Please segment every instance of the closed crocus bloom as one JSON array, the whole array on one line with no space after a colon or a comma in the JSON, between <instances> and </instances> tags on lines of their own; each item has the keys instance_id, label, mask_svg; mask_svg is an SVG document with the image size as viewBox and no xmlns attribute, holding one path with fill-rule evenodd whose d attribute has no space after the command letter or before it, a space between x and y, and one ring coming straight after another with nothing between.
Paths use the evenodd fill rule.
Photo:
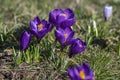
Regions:
<instances>
[{"instance_id":1,"label":"closed crocus bloom","mask_svg":"<svg viewBox=\"0 0 120 80\"><path fill-rule=\"evenodd\" d=\"M57 40L59 41L61 45L65 47L65 46L70 44L72 41L74 34L74 33L71 28L68 28L64 29L60 28L56 30L55 31L55 35Z\"/></svg>"},{"instance_id":2,"label":"closed crocus bloom","mask_svg":"<svg viewBox=\"0 0 120 80\"><path fill-rule=\"evenodd\" d=\"M34 34L40 41L50 30L51 32L52 26L53 28L52 24L48 24L46 20L44 20L40 21L39 17L35 17L37 18L34 18L34 20L30 21L30 30L32 34Z\"/></svg>"},{"instance_id":3,"label":"closed crocus bloom","mask_svg":"<svg viewBox=\"0 0 120 80\"><path fill-rule=\"evenodd\" d=\"M75 39L73 43L72 42L71 46L69 50L69 54L68 54L70 58L79 53L80 53L85 50L86 46L86 43L81 40L78 38L76 39Z\"/></svg>"},{"instance_id":4,"label":"closed crocus bloom","mask_svg":"<svg viewBox=\"0 0 120 80\"><path fill-rule=\"evenodd\" d=\"M111 6L107 4L104 8L104 16L107 21L112 15L112 6Z\"/></svg>"},{"instance_id":5,"label":"closed crocus bloom","mask_svg":"<svg viewBox=\"0 0 120 80\"><path fill-rule=\"evenodd\" d=\"M27 31L23 31L22 35L21 33L20 42L20 49L23 50L27 49L30 42L31 36Z\"/></svg>"},{"instance_id":6,"label":"closed crocus bloom","mask_svg":"<svg viewBox=\"0 0 120 80\"><path fill-rule=\"evenodd\" d=\"M71 79L72 80L94 80L94 74L89 65L87 64L89 63L84 62L86 63L84 63L80 66L78 66L78 65L73 68L68 68L67 70L68 74Z\"/></svg>"},{"instance_id":7,"label":"closed crocus bloom","mask_svg":"<svg viewBox=\"0 0 120 80\"><path fill-rule=\"evenodd\" d=\"M60 9L56 9L49 13L49 22L53 24L58 27L64 28L72 26L75 22L75 17L73 11L70 9L68 8L64 10Z\"/></svg>"},{"instance_id":8,"label":"closed crocus bloom","mask_svg":"<svg viewBox=\"0 0 120 80\"><path fill-rule=\"evenodd\" d=\"M57 25L57 21L56 18L59 14L63 12L62 9L55 9L49 13L49 22L55 25Z\"/></svg>"}]
</instances>

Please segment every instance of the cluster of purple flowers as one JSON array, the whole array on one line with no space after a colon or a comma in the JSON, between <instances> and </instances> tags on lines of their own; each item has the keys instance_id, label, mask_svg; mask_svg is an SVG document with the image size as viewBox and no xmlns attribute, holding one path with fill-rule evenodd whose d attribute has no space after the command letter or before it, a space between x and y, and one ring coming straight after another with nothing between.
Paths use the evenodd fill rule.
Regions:
<instances>
[{"instance_id":1,"label":"cluster of purple flowers","mask_svg":"<svg viewBox=\"0 0 120 80\"><path fill-rule=\"evenodd\" d=\"M34 18L34 20L31 20L30 23L30 33L29 33L26 31L23 32L20 39L20 49L23 50L27 49L28 46L30 42L31 38L31 34L32 34L38 38L40 40L49 32L52 30L53 26L56 26L55 34L57 41L59 41L62 47L66 47L67 45L71 45L69 51L69 57L75 56L74 55L79 53L85 50L86 46L86 43L81 40L77 38L74 38L74 32L71 27L72 27L73 23L74 25L76 21L75 18L74 14L72 10L68 8L68 9L63 10L61 9L56 9L50 12L49 15L49 23L45 20L40 20L39 17Z\"/></svg>"},{"instance_id":2,"label":"cluster of purple flowers","mask_svg":"<svg viewBox=\"0 0 120 80\"><path fill-rule=\"evenodd\" d=\"M73 23L74 25L76 21L75 18L74 14L72 10L68 8L68 9L63 10L61 9L56 9L51 12L50 11L49 18L49 22L56 26L55 34L56 38L60 43L62 47L67 47L65 46L70 45L69 54L69 56L70 58L74 56L74 55L79 53L85 50L86 46L86 43L81 40L77 38L74 38L74 32L71 27L72 27Z\"/></svg>"},{"instance_id":3,"label":"cluster of purple flowers","mask_svg":"<svg viewBox=\"0 0 120 80\"><path fill-rule=\"evenodd\" d=\"M70 58L79 53L80 53L85 50L86 46L86 43L78 38L75 38L74 35L74 31L72 29L72 25L74 25L76 21L75 16L72 10L68 8L68 9L63 10L61 9L56 9L50 12L49 15L49 23L45 20L40 20L39 17L34 18L34 20L31 20L30 23L30 32L24 31L23 32L20 39L20 49L23 50L27 49L28 45L29 45L31 38L31 34L32 34L38 38L38 40L41 40L46 34L52 30L53 26L56 26L56 30L54 31L57 42L58 40L59 42L63 48L69 45L70 45L69 52L68 54ZM72 80L93 80L93 71L92 71L87 63L83 63L83 65L81 66L76 66L74 69L68 68L67 71L69 75Z\"/></svg>"}]
</instances>

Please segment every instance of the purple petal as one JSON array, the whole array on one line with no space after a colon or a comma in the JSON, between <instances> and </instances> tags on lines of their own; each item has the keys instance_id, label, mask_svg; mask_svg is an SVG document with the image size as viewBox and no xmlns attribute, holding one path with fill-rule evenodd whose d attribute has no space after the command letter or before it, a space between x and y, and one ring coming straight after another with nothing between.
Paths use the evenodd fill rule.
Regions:
<instances>
[{"instance_id":1,"label":"purple petal","mask_svg":"<svg viewBox=\"0 0 120 80\"><path fill-rule=\"evenodd\" d=\"M80 78L79 77L79 73L76 67L75 66L72 70L72 68L68 68L67 70L68 74L71 79L72 80L79 80Z\"/></svg>"},{"instance_id":2,"label":"purple petal","mask_svg":"<svg viewBox=\"0 0 120 80\"><path fill-rule=\"evenodd\" d=\"M72 42L72 39L74 35L74 33L71 28L61 29L63 28L59 28L57 29L55 34L57 39L63 47L67 46L68 45ZM66 36L65 37L65 35L66 35Z\"/></svg>"},{"instance_id":3,"label":"purple petal","mask_svg":"<svg viewBox=\"0 0 120 80\"><path fill-rule=\"evenodd\" d=\"M71 79L72 80L82 80L84 79L81 78L80 73L82 70L85 74L85 79L84 80L88 80L93 80L94 78L93 72L88 64L89 63L84 62L81 66L76 65L74 68L68 68L67 71L68 74Z\"/></svg>"},{"instance_id":4,"label":"purple petal","mask_svg":"<svg viewBox=\"0 0 120 80\"><path fill-rule=\"evenodd\" d=\"M73 69L69 68L67 70L68 74L71 79L72 80L76 79L75 78L74 72Z\"/></svg>"},{"instance_id":5,"label":"purple petal","mask_svg":"<svg viewBox=\"0 0 120 80\"><path fill-rule=\"evenodd\" d=\"M47 21L46 20L42 20L41 22L45 27L47 25Z\"/></svg>"},{"instance_id":6,"label":"purple petal","mask_svg":"<svg viewBox=\"0 0 120 80\"><path fill-rule=\"evenodd\" d=\"M33 30L37 30L37 26L35 22L34 21L30 21L30 29Z\"/></svg>"},{"instance_id":7,"label":"purple petal","mask_svg":"<svg viewBox=\"0 0 120 80\"><path fill-rule=\"evenodd\" d=\"M59 14L56 18L57 23L58 25L66 19L64 16L60 15Z\"/></svg>"},{"instance_id":8,"label":"purple petal","mask_svg":"<svg viewBox=\"0 0 120 80\"><path fill-rule=\"evenodd\" d=\"M30 29L31 33L37 37L38 33L37 25L32 21L30 21Z\"/></svg>"},{"instance_id":9,"label":"purple petal","mask_svg":"<svg viewBox=\"0 0 120 80\"><path fill-rule=\"evenodd\" d=\"M53 25L51 24L46 25L48 26L48 32L49 32L53 29Z\"/></svg>"},{"instance_id":10,"label":"purple petal","mask_svg":"<svg viewBox=\"0 0 120 80\"><path fill-rule=\"evenodd\" d=\"M68 19L73 18L75 17L73 11L69 8L68 8L64 10L64 13L67 15Z\"/></svg>"},{"instance_id":11,"label":"purple petal","mask_svg":"<svg viewBox=\"0 0 120 80\"><path fill-rule=\"evenodd\" d=\"M67 38L65 45L65 46L68 45L72 44L73 42L73 40L74 32L71 32Z\"/></svg>"},{"instance_id":12,"label":"purple petal","mask_svg":"<svg viewBox=\"0 0 120 80\"><path fill-rule=\"evenodd\" d=\"M80 40L76 41L74 49L76 51L74 51L77 55L77 53L81 53L83 50L84 52L84 50L86 47L86 43L79 39ZM82 47L80 47L81 44Z\"/></svg>"},{"instance_id":13,"label":"purple petal","mask_svg":"<svg viewBox=\"0 0 120 80\"><path fill-rule=\"evenodd\" d=\"M68 27L64 29L65 32L69 34L74 31L70 28L72 27Z\"/></svg>"},{"instance_id":14,"label":"purple petal","mask_svg":"<svg viewBox=\"0 0 120 80\"><path fill-rule=\"evenodd\" d=\"M30 29L31 33L35 35L37 38L41 40L52 28L52 25L48 24L46 20L42 20L41 22L37 16L33 21L30 21ZM38 25L39 25L42 24L42 27L41 25L39 30Z\"/></svg>"},{"instance_id":15,"label":"purple petal","mask_svg":"<svg viewBox=\"0 0 120 80\"><path fill-rule=\"evenodd\" d=\"M23 50L27 49L28 46L30 42L31 36L27 31L23 31L22 35L21 33L20 42L20 49Z\"/></svg>"},{"instance_id":16,"label":"purple petal","mask_svg":"<svg viewBox=\"0 0 120 80\"><path fill-rule=\"evenodd\" d=\"M61 9L56 9L51 12L54 16L60 15L59 14L62 12L64 11Z\"/></svg>"},{"instance_id":17,"label":"purple petal","mask_svg":"<svg viewBox=\"0 0 120 80\"><path fill-rule=\"evenodd\" d=\"M104 15L106 18L107 20L112 14L112 6L108 5L107 4L104 8Z\"/></svg>"},{"instance_id":18,"label":"purple petal","mask_svg":"<svg viewBox=\"0 0 120 80\"><path fill-rule=\"evenodd\" d=\"M42 29L43 31L43 29L47 29L48 25L47 26L47 21L45 20L43 20L39 23L42 24ZM39 27L38 30L38 31L41 31L41 30L39 30ZM39 25L39 24L38 23L38 25Z\"/></svg>"},{"instance_id":19,"label":"purple petal","mask_svg":"<svg viewBox=\"0 0 120 80\"><path fill-rule=\"evenodd\" d=\"M40 22L40 20L38 16L35 18L33 19L35 20L33 20L35 24L39 24Z\"/></svg>"},{"instance_id":20,"label":"purple petal","mask_svg":"<svg viewBox=\"0 0 120 80\"><path fill-rule=\"evenodd\" d=\"M80 78L80 74L81 66L76 65L74 68L69 68L67 69L68 75L71 79L72 80L83 80ZM86 80L86 79L85 78L85 80Z\"/></svg>"},{"instance_id":21,"label":"purple petal","mask_svg":"<svg viewBox=\"0 0 120 80\"><path fill-rule=\"evenodd\" d=\"M38 32L38 35L37 35L40 40L47 34L47 29L43 29L43 30Z\"/></svg>"},{"instance_id":22,"label":"purple petal","mask_svg":"<svg viewBox=\"0 0 120 80\"><path fill-rule=\"evenodd\" d=\"M71 28L70 27L64 28L63 29L60 25L57 29L58 30L62 33L65 34L63 33L71 34L69 33L73 32Z\"/></svg>"},{"instance_id":23,"label":"purple petal","mask_svg":"<svg viewBox=\"0 0 120 80\"><path fill-rule=\"evenodd\" d=\"M61 44L65 43L64 42L64 38L63 33L62 34L59 30L55 30L55 35L57 39L60 43Z\"/></svg>"},{"instance_id":24,"label":"purple petal","mask_svg":"<svg viewBox=\"0 0 120 80\"><path fill-rule=\"evenodd\" d=\"M69 56L70 58L79 53L80 53L85 50L86 46L86 43L81 40L77 38L76 41L75 39L69 50Z\"/></svg>"},{"instance_id":25,"label":"purple petal","mask_svg":"<svg viewBox=\"0 0 120 80\"><path fill-rule=\"evenodd\" d=\"M89 63L84 62L82 65L82 69L83 68L86 75L87 80L88 79L92 79L94 77L93 72L88 64Z\"/></svg>"},{"instance_id":26,"label":"purple petal","mask_svg":"<svg viewBox=\"0 0 120 80\"><path fill-rule=\"evenodd\" d=\"M75 24L76 20L73 18L65 20L64 21L60 23L62 24L60 24L63 28L70 27L74 24Z\"/></svg>"},{"instance_id":27,"label":"purple petal","mask_svg":"<svg viewBox=\"0 0 120 80\"><path fill-rule=\"evenodd\" d=\"M49 22L55 25L57 24L56 21L56 16L60 14L62 11L62 9L57 9L53 10L53 11L49 13Z\"/></svg>"}]
</instances>

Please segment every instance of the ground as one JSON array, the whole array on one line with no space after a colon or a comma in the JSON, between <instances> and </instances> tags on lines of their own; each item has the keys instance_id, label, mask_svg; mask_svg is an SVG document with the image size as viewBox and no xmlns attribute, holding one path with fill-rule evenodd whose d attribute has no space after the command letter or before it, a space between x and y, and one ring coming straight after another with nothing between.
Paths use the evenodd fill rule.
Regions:
<instances>
[{"instance_id":1,"label":"ground","mask_svg":"<svg viewBox=\"0 0 120 80\"><path fill-rule=\"evenodd\" d=\"M120 71L120 9L119 11L120 5L119 7L120 1L118 0L28 0L0 0L0 79L5 80L12 80L10 79L16 80L20 79L21 80L70 80L70 79L66 71L67 67L72 67L76 65L80 65L84 62L88 62L94 72L96 80L120 80L120 75L119 77ZM55 9L57 8L61 8L63 9L70 8L72 9L74 13L76 18L76 22L73 26L73 30L75 31L75 37L77 37L86 42L87 42L87 47L85 51L80 54L77 55L72 58L69 58L67 52L69 47L65 48L62 53L60 50L60 45L61 44L57 43L56 50L52 53L51 48L54 42L55 37L54 36L54 31L55 27L49 34L43 38L39 44L37 43L36 38L33 37L32 40L30 48L25 52L24 53L28 54L39 53L38 57L39 59L37 60L31 59L27 61L19 61L17 57L15 56L19 53L23 53L22 51L19 50L19 42L20 36L23 30L29 30L30 25L29 24L32 19L37 16L39 16L41 20L43 19L48 20L49 16L49 12ZM113 8L113 14L111 18L107 21L104 20L103 9L106 4L110 4ZM96 27L94 23L94 21L96 23Z\"/></svg>"}]
</instances>

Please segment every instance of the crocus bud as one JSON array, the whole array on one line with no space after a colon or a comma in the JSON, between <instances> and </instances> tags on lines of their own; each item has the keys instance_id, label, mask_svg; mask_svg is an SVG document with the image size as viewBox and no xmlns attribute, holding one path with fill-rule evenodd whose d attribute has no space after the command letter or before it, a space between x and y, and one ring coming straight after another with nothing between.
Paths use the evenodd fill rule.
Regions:
<instances>
[{"instance_id":1,"label":"crocus bud","mask_svg":"<svg viewBox=\"0 0 120 80\"><path fill-rule=\"evenodd\" d=\"M108 20L112 15L112 5L111 7L108 3L104 8L104 12L103 10L104 14L105 20Z\"/></svg>"},{"instance_id":2,"label":"crocus bud","mask_svg":"<svg viewBox=\"0 0 120 80\"><path fill-rule=\"evenodd\" d=\"M27 31L23 31L20 38L20 49L24 51L26 49L27 49L28 46L30 42L31 38L30 32L29 34Z\"/></svg>"},{"instance_id":3,"label":"crocus bud","mask_svg":"<svg viewBox=\"0 0 120 80\"><path fill-rule=\"evenodd\" d=\"M68 53L69 57L70 58L76 55L77 54L81 53L82 52L86 49L86 46L87 44L78 38L76 38L72 43L69 49L69 55Z\"/></svg>"}]
</instances>

